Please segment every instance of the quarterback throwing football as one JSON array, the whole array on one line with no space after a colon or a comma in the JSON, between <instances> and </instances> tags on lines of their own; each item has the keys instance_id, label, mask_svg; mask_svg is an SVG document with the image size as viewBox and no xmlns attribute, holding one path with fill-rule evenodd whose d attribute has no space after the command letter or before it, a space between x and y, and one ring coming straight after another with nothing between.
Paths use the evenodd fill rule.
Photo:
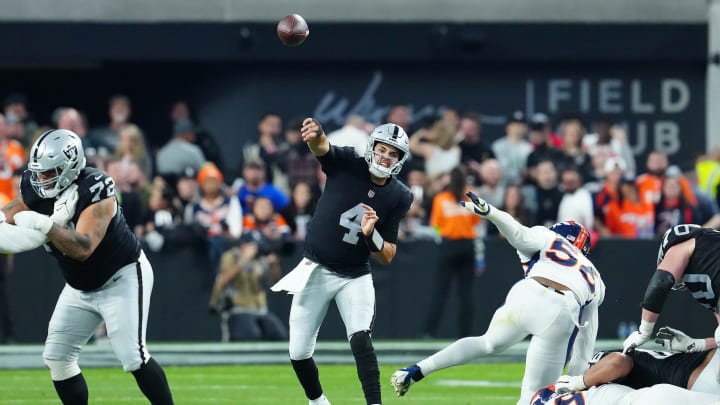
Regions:
<instances>
[{"instance_id":1,"label":"quarterback throwing football","mask_svg":"<svg viewBox=\"0 0 720 405\"><path fill-rule=\"evenodd\" d=\"M310 117L303 121L301 132L303 139L320 162L322 169L327 175L327 183L311 221L305 243L303 258L297 267L271 288L275 291L286 291L294 295L289 316L289 352L292 365L310 403L326 405L330 403L323 393L313 355L319 329L331 301L335 301L345 326L351 349L355 358L358 374L367 404L381 404L381 395L378 363L371 339L371 332L375 308L375 295L369 260L370 254L382 264L390 263L395 255L399 223L409 209L412 199L410 190L395 177L409 156L409 141L404 129L392 123L377 126L370 136L365 157L358 157L352 147L337 147L330 144L319 123Z\"/></svg>"}]
</instances>

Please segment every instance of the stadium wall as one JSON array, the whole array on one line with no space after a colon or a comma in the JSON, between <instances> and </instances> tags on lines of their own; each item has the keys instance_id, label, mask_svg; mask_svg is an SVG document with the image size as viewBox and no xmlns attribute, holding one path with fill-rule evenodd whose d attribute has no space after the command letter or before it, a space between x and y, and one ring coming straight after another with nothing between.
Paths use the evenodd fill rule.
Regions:
<instances>
[{"instance_id":1,"label":"stadium wall","mask_svg":"<svg viewBox=\"0 0 720 405\"><path fill-rule=\"evenodd\" d=\"M210 289L211 275L202 252L184 250L149 255L156 275L148 331L149 340L174 341L211 341L220 339L219 318L209 313L207 305ZM417 339L422 333L432 287L436 246L431 242L401 242L395 262L388 266L376 265L373 275L376 287L377 309L374 334L377 338ZM650 241L601 240L591 255L607 285L607 294L600 312L599 338L616 338L619 323L638 321L640 313L640 304L647 282L654 271L658 242ZM61 273L49 255L39 250L15 257L15 270L9 277L9 290L17 341L23 343L39 343L44 340L50 315L63 283ZM502 304L506 293L521 276L522 270L513 249L502 239L489 239L486 243L487 271L473 283L475 308L474 335L483 333L495 309ZM713 314L697 305L685 290L671 293L658 324L674 326L693 335L704 336L712 332ZM345 334L337 309L332 306L320 332L320 339L343 339ZM452 293L441 324L439 338L457 337L457 302ZM283 321L287 321L291 297L283 294L269 294L270 307ZM292 254L283 258L283 269L287 272L295 265L301 252L301 245L295 245Z\"/></svg>"}]
</instances>

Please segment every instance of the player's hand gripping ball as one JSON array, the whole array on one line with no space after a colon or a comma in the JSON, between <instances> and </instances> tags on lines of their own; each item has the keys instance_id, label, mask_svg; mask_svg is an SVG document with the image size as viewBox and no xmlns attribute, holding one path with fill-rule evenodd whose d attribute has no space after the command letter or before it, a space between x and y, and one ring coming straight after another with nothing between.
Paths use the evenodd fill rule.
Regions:
<instances>
[{"instance_id":1,"label":"player's hand gripping ball","mask_svg":"<svg viewBox=\"0 0 720 405\"><path fill-rule=\"evenodd\" d=\"M297 14L292 14L283 18L278 22L277 29L277 34L280 40L285 46L294 47L303 43L309 35L309 29L307 24L303 17Z\"/></svg>"}]
</instances>

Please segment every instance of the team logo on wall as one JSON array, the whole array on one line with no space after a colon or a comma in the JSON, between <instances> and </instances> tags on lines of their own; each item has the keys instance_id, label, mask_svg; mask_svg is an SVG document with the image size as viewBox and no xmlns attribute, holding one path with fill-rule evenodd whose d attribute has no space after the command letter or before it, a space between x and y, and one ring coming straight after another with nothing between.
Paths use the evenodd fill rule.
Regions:
<instances>
[{"instance_id":1,"label":"team logo on wall","mask_svg":"<svg viewBox=\"0 0 720 405\"><path fill-rule=\"evenodd\" d=\"M367 195L368 195L369 198L373 198L375 196L375 192L373 190L369 190Z\"/></svg>"}]
</instances>

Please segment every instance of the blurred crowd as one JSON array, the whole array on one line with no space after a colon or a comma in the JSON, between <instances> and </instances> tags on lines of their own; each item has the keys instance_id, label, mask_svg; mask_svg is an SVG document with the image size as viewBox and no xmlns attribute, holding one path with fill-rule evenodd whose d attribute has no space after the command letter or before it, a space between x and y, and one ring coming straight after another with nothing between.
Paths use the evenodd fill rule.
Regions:
<instances>
[{"instance_id":1,"label":"blurred crowd","mask_svg":"<svg viewBox=\"0 0 720 405\"><path fill-rule=\"evenodd\" d=\"M14 198L32 143L48 128L70 129L80 136L90 165L104 170L115 179L118 197L129 224L147 249L158 252L190 247L200 249L209 259L213 288L211 307L227 316L227 340L253 329L253 337L283 338L284 332L268 314L264 288L282 274L278 262L293 241L303 240L325 181L318 162L300 138L301 117L285 117L271 111L257 118L257 134L245 136L246 142L226 147L237 149L239 174L227 170L216 138L195 123L189 104L177 100L168 110L173 132L166 143L153 148L140 123L133 123L131 99L121 94L109 97L107 117L97 117L104 124L91 127L83 113L70 106L58 107L47 124L35 122L29 102L23 94L8 94L0 120L0 205ZM720 151L701 154L694 162L671 162L663 152L651 151L645 161L637 163L623 127L604 117L590 122L583 116L550 117L539 112L527 118L522 111L510 112L502 136L489 143L484 135L481 114L445 108L441 115L415 123L408 107L396 104L389 109L385 121L401 125L410 136L411 160L406 163L400 176L412 190L415 201L401 226L401 239L439 239L435 199L451 186L451 173L462 173L466 187L527 225L547 225L571 219L583 224L598 237L655 238L674 225L688 222L720 227L717 198L720 181ZM378 123L350 114L344 125L327 133L332 144L351 147L364 157L370 132ZM484 221L475 225L478 236L497 235L498 230ZM248 318L256 319L263 327L252 329L245 326Z\"/></svg>"}]
</instances>

